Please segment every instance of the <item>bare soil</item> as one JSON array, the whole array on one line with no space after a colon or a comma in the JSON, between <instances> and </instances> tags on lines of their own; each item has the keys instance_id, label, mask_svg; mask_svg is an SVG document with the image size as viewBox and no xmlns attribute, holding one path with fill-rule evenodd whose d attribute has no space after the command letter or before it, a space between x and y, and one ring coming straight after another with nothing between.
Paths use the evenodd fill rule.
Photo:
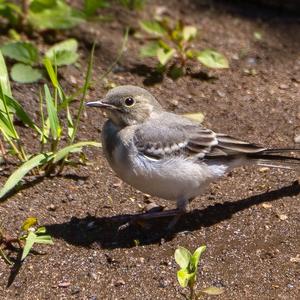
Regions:
<instances>
[{"instance_id":1,"label":"bare soil","mask_svg":"<svg viewBox=\"0 0 300 300\"><path fill-rule=\"evenodd\" d=\"M14 234L26 217L36 216L54 238L55 246L36 248L46 255L30 255L23 265L11 268L0 259L0 299L184 299L182 293L188 293L180 287L176 278L177 267L173 257L176 247L180 245L192 250L205 243L208 247L201 261L198 280L198 288L214 285L226 289L219 299L300 299L300 186L295 172L247 167L235 170L222 180L212 185L205 194L195 199L191 205L191 212L184 216L176 227L174 235L163 242L146 242L148 237L160 231L168 220L153 221L149 229L132 226L121 232L116 229L122 224L115 217L140 212L150 201L172 208L172 204L159 199L149 198L129 186L122 184L110 169L100 150L90 148L85 151L92 164L74 169L67 169L62 176L33 182L0 204L1 221L8 233ZM139 59L138 52L141 42L131 37L122 60L109 76L109 80L117 84L133 84L147 87L166 109L179 113L202 111L205 115L204 125L218 131L271 147L295 147L294 138L300 125L300 20L297 16L274 10L265 10L259 7L229 7L209 1L152 1L143 12L129 13L123 10L110 9L117 17L111 22L85 24L53 39L62 39L67 36L76 38L80 41L81 67L70 66L61 73L62 79L67 88L82 82L90 47L93 41L97 42L93 79L96 83L88 98L100 98L106 91L103 83L97 81L114 59L119 49L126 23L136 27L138 17L150 18L157 6L166 6L169 16L196 26L201 31L194 46L200 49L211 47L223 53L230 59L230 69L221 71L208 70L195 64L191 65L191 75L173 81L167 77L161 79L153 73L154 59ZM38 114L38 91L42 83L29 85L13 84L14 95L36 118ZM98 111L90 109L81 123L79 138L98 140L104 118ZM22 128L29 146L34 145L33 136ZM4 182L8 174L4 169L0 175L0 182ZM38 36L34 41L43 46L46 40ZM254 32L262 33L262 41L255 40Z\"/></svg>"}]
</instances>

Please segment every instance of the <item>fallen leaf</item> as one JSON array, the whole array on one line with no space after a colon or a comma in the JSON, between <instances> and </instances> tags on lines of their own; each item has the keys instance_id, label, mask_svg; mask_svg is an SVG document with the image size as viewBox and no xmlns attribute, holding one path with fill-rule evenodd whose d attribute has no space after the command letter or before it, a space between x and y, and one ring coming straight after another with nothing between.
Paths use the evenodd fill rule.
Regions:
<instances>
[{"instance_id":1,"label":"fallen leaf","mask_svg":"<svg viewBox=\"0 0 300 300\"><path fill-rule=\"evenodd\" d=\"M198 123L202 123L204 119L204 114L199 112L200 113L187 113L182 116L186 116L184 117L188 118Z\"/></svg>"}]
</instances>

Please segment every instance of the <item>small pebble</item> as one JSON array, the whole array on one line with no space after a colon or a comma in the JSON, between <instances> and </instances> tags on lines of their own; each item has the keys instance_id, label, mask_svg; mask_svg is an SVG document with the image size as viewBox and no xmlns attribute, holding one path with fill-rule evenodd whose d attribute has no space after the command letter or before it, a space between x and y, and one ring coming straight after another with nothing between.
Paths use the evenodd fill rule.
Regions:
<instances>
[{"instance_id":1,"label":"small pebble","mask_svg":"<svg viewBox=\"0 0 300 300\"><path fill-rule=\"evenodd\" d=\"M76 286L75 286L71 288L71 294L74 295L80 293L80 287Z\"/></svg>"},{"instance_id":2,"label":"small pebble","mask_svg":"<svg viewBox=\"0 0 300 300\"><path fill-rule=\"evenodd\" d=\"M118 287L119 286L125 285L125 281L122 279L117 280L114 284L114 286Z\"/></svg>"},{"instance_id":3,"label":"small pebble","mask_svg":"<svg viewBox=\"0 0 300 300\"><path fill-rule=\"evenodd\" d=\"M272 208L272 204L268 203L264 203L263 202L262 207L266 209Z\"/></svg>"},{"instance_id":4,"label":"small pebble","mask_svg":"<svg viewBox=\"0 0 300 300\"><path fill-rule=\"evenodd\" d=\"M270 169L269 167L263 167L259 169L259 172L264 173L268 172Z\"/></svg>"},{"instance_id":5,"label":"small pebble","mask_svg":"<svg viewBox=\"0 0 300 300\"><path fill-rule=\"evenodd\" d=\"M294 142L296 143L300 143L300 135L298 135L294 137Z\"/></svg>"},{"instance_id":6,"label":"small pebble","mask_svg":"<svg viewBox=\"0 0 300 300\"><path fill-rule=\"evenodd\" d=\"M300 263L300 257L299 253L296 257L292 257L290 258L290 262L296 263Z\"/></svg>"},{"instance_id":7,"label":"small pebble","mask_svg":"<svg viewBox=\"0 0 300 300\"><path fill-rule=\"evenodd\" d=\"M284 90L289 88L290 87L286 84L280 84L279 86L279 90L280 89Z\"/></svg>"},{"instance_id":8,"label":"small pebble","mask_svg":"<svg viewBox=\"0 0 300 300\"><path fill-rule=\"evenodd\" d=\"M53 204L49 204L51 205L47 206L47 210L52 211L54 211L58 208Z\"/></svg>"},{"instance_id":9,"label":"small pebble","mask_svg":"<svg viewBox=\"0 0 300 300\"><path fill-rule=\"evenodd\" d=\"M58 287L62 287L65 288L70 286L72 284L70 282L66 281L67 282L62 282L58 283Z\"/></svg>"},{"instance_id":10,"label":"small pebble","mask_svg":"<svg viewBox=\"0 0 300 300\"><path fill-rule=\"evenodd\" d=\"M283 221L288 219L288 216L284 214L278 214L277 217L281 220Z\"/></svg>"}]
</instances>

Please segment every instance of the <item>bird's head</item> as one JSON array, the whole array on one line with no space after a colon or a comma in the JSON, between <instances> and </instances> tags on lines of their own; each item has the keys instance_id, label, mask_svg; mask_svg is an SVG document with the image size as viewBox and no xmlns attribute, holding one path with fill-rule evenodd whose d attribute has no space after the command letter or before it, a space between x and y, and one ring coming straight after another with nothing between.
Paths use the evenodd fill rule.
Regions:
<instances>
[{"instance_id":1,"label":"bird's head","mask_svg":"<svg viewBox=\"0 0 300 300\"><path fill-rule=\"evenodd\" d=\"M85 103L88 107L98 107L102 109L106 112L108 117L112 122L118 126L123 127L131 125L139 124L144 122L154 113L162 110L162 107L151 93L144 89L136 86L124 85L111 89L102 100Z\"/></svg>"}]
</instances>

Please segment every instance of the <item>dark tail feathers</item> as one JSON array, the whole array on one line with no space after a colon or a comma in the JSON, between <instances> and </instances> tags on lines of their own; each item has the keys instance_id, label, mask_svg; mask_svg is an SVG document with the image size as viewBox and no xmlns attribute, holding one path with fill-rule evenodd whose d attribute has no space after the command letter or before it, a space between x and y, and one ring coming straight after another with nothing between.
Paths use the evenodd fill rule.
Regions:
<instances>
[{"instance_id":1,"label":"dark tail feathers","mask_svg":"<svg viewBox=\"0 0 300 300\"><path fill-rule=\"evenodd\" d=\"M247 154L247 157L251 159L257 160L257 165L277 168L292 169L300 170L300 158L292 156L286 155L286 153L300 153L300 149L267 149L260 152L256 153Z\"/></svg>"}]
</instances>

